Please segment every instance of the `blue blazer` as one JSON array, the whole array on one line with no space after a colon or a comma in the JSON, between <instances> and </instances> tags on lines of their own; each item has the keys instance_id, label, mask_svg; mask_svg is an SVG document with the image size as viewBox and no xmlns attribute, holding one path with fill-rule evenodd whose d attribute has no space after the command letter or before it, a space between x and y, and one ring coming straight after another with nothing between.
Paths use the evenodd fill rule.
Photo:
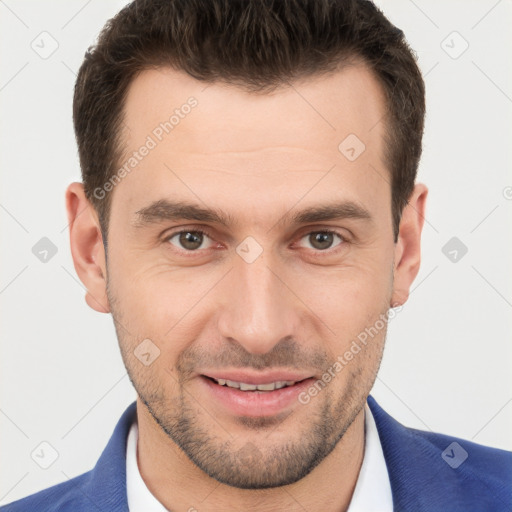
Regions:
<instances>
[{"instance_id":1,"label":"blue blazer","mask_svg":"<svg viewBox=\"0 0 512 512\"><path fill-rule=\"evenodd\" d=\"M395 511L420 512L495 512L512 511L512 452L487 447L449 436L404 427L390 416L369 395L368 404L374 416L382 446L389 474ZM0 508L0 512L97 512L128 512L126 484L126 444L128 432L136 413L136 402L133 402L122 415L107 445L93 469L72 479L36 493Z\"/></svg>"}]
</instances>

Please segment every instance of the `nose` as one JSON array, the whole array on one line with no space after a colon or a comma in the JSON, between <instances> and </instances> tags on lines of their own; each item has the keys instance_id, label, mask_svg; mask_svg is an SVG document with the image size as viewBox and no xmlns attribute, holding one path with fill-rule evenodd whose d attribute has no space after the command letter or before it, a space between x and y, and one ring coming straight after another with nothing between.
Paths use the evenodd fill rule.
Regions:
<instances>
[{"instance_id":1,"label":"nose","mask_svg":"<svg viewBox=\"0 0 512 512\"><path fill-rule=\"evenodd\" d=\"M285 272L280 271L283 267L273 264L263 254L250 264L237 256L234 259L234 268L229 273L229 279L224 284L225 295L220 313L218 325L221 336L236 341L252 354L263 354L271 351L274 346L287 337L297 338L300 316L300 302L294 295L287 286Z\"/></svg>"}]
</instances>

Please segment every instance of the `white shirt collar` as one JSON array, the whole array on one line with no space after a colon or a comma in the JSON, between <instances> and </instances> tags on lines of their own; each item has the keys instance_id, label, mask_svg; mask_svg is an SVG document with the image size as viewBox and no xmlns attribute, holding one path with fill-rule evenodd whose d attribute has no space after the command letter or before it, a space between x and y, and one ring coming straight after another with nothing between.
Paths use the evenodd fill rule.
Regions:
<instances>
[{"instance_id":1,"label":"white shirt collar","mask_svg":"<svg viewBox=\"0 0 512 512\"><path fill-rule=\"evenodd\" d=\"M393 512L393 505L391 487L386 464L376 424L372 413L368 405L369 404L365 404L365 450L363 460L354 492L347 512Z\"/></svg>"},{"instance_id":2,"label":"white shirt collar","mask_svg":"<svg viewBox=\"0 0 512 512\"><path fill-rule=\"evenodd\" d=\"M137 461L137 451L138 429L137 419L135 418L130 429L127 441L126 464L126 468L128 508L130 512L167 512L167 510L155 497L149 490L140 473Z\"/></svg>"},{"instance_id":3,"label":"white shirt collar","mask_svg":"<svg viewBox=\"0 0 512 512\"><path fill-rule=\"evenodd\" d=\"M355 489L347 512L392 512L393 508L392 496L388 473L375 421L369 407L365 403L365 452ZM130 512L167 512L166 508L159 502L149 490L141 476L137 462L137 450L138 428L136 419L130 429L127 442L126 463L127 487L128 505Z\"/></svg>"}]
</instances>

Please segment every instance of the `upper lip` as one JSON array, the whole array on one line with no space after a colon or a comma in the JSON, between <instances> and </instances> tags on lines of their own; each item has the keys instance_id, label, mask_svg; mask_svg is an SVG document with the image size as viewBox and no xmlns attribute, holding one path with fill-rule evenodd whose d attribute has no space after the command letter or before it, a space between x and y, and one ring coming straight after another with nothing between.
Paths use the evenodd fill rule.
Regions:
<instances>
[{"instance_id":1,"label":"upper lip","mask_svg":"<svg viewBox=\"0 0 512 512\"><path fill-rule=\"evenodd\" d=\"M213 370L209 371L201 372L202 375L217 380L221 379L255 385L272 383L282 381L291 381L298 382L313 376L311 373L300 372L287 370L276 370L259 372L255 371L239 370Z\"/></svg>"}]
</instances>

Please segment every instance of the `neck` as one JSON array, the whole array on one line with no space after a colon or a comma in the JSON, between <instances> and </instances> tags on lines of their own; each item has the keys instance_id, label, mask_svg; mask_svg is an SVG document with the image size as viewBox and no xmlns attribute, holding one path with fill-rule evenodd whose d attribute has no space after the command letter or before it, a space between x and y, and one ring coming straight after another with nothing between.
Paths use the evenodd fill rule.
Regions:
<instances>
[{"instance_id":1,"label":"neck","mask_svg":"<svg viewBox=\"0 0 512 512\"><path fill-rule=\"evenodd\" d=\"M261 512L282 511L329 511L338 512L347 510L356 484L364 453L365 436L364 431L364 407L360 412L332 452L312 471L305 477L293 484L274 488L258 490L238 489L218 482L199 469L165 433L153 418L141 402L137 399L137 417L139 434L137 448L137 460L140 473L149 490L164 507L172 511L185 510L206 512L222 510L248 510Z\"/></svg>"}]
</instances>

